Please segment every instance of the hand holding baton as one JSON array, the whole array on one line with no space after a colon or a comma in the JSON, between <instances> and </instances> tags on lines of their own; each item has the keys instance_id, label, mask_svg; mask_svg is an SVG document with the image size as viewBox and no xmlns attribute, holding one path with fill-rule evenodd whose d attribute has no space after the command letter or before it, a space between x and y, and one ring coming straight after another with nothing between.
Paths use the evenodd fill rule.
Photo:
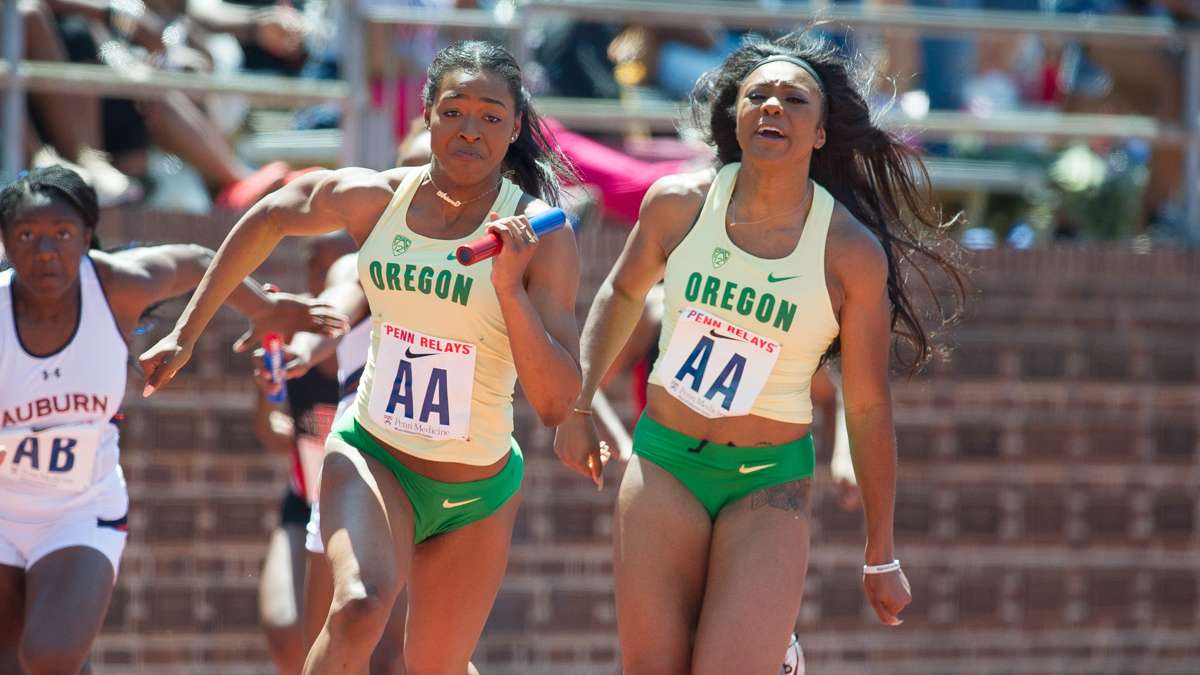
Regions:
<instances>
[{"instance_id":1,"label":"hand holding baton","mask_svg":"<svg viewBox=\"0 0 1200 675\"><path fill-rule=\"evenodd\" d=\"M491 231L483 236L459 247L456 252L456 258L462 265L472 265L495 256L500 252L502 245L500 237ZM563 227L566 221L566 214L562 209L553 208L529 219L530 225L536 235L540 237Z\"/></svg>"},{"instance_id":2,"label":"hand holding baton","mask_svg":"<svg viewBox=\"0 0 1200 675\"><path fill-rule=\"evenodd\" d=\"M276 403L284 401L286 397L283 348L281 335L272 331L263 337L263 366L268 375L268 380L272 387L267 394L267 400Z\"/></svg>"}]
</instances>

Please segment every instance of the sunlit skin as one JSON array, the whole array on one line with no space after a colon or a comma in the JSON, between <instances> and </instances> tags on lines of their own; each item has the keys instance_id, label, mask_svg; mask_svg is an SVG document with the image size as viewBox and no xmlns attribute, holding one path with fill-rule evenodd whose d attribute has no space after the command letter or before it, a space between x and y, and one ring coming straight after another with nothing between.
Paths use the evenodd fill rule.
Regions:
<instances>
[{"instance_id":1,"label":"sunlit skin","mask_svg":"<svg viewBox=\"0 0 1200 675\"><path fill-rule=\"evenodd\" d=\"M109 314L119 334L126 339L147 307L196 287L212 253L199 246L184 244L129 249L115 253L88 250L94 232L81 213L56 191L44 187L21 197L2 231L5 253L14 270L12 312L20 345L34 358L56 354L74 342L77 349L88 350L88 335L79 335L81 291L80 269L85 255L103 287L104 299L85 308L88 313ZM0 673L92 672L86 660L109 604L115 573L114 565L102 550L82 543L61 547L27 567L0 564L0 598L26 598L19 603L0 603L0 636ZM247 281L230 302L243 314L256 317L260 325L249 334L251 338L271 329L290 332L319 328L309 311L315 306L290 296L267 299ZM89 354L98 358L122 358L114 355Z\"/></svg>"},{"instance_id":2,"label":"sunlit skin","mask_svg":"<svg viewBox=\"0 0 1200 675\"><path fill-rule=\"evenodd\" d=\"M25 198L17 210L16 220L4 231L4 245L6 254L16 273L15 284L18 304L32 303L39 305L55 305L61 302L73 302L69 295L77 289L80 260L87 250L93 231L85 227L77 211L62 201L40 193L36 193Z\"/></svg>"},{"instance_id":3,"label":"sunlit skin","mask_svg":"<svg viewBox=\"0 0 1200 675\"><path fill-rule=\"evenodd\" d=\"M825 144L825 131L823 125L823 99L819 86L807 71L791 62L775 61L753 70L740 87L736 114L738 143L742 150L744 162L784 162L794 165L807 165L814 150ZM779 133L767 132L766 127L775 127Z\"/></svg>"},{"instance_id":4,"label":"sunlit skin","mask_svg":"<svg viewBox=\"0 0 1200 675\"><path fill-rule=\"evenodd\" d=\"M679 480L635 452L621 480L614 522L614 565L617 623L625 675L672 673L714 675L735 672L777 672L802 600L809 551L810 479L800 479L759 491L724 506L715 522ZM835 206L825 241L824 268L804 271L823 274L841 344L846 420L869 529L863 562L877 564L893 560L892 518L895 470L895 448L887 370L891 319L887 284L888 261L878 238L840 206ZM783 258L799 245L816 194L810 174L814 151L826 145L823 94L812 74L791 62L773 61L751 71L738 87L733 113L740 158L736 181L725 215L725 232L736 247L758 258ZM663 278L669 258L697 222L715 177L712 171L666 176L649 189L623 253L595 297L580 340L584 382L576 408L589 409L602 379L643 312L647 292ZM647 417L669 429L713 443L747 446L779 445L804 436L810 425L750 415L708 419L693 411L657 384L648 385ZM558 428L554 451L569 466L579 466L583 457L601 464L593 416L579 413ZM882 623L893 626L912 597L901 571L864 578L866 597ZM791 507L756 508L754 500L772 493L790 495ZM589 476L599 483L599 470Z\"/></svg>"},{"instance_id":5,"label":"sunlit skin","mask_svg":"<svg viewBox=\"0 0 1200 675\"><path fill-rule=\"evenodd\" d=\"M435 180L443 189L453 185L457 187L455 198L464 201L494 188L499 178L499 165L522 122L511 93L502 78L486 72L480 73L457 70L444 74L439 94L424 115L431 134L432 170Z\"/></svg>"},{"instance_id":6,"label":"sunlit skin","mask_svg":"<svg viewBox=\"0 0 1200 675\"><path fill-rule=\"evenodd\" d=\"M439 78L425 117L431 136L431 182L425 178L425 167L404 167L381 172L357 169L310 172L259 202L234 226L173 332L140 358L153 387L167 383L188 360L197 339L232 284L261 263L285 236L311 236L344 229L361 248L409 178L420 179L403 216L407 230L424 237L450 241L471 235L484 224L504 242L501 251L491 262L491 282L510 344L516 373L527 399L545 426L555 426L567 415L579 391L578 330L575 319L578 255L571 231L567 227L539 238L533 235L527 220L548 208L544 202L524 195L510 218L492 214L503 162L522 122L503 71L481 74L456 68ZM339 438L330 439L321 479L321 530L333 579L333 596L325 622L308 655L304 673L365 672L400 589L410 589L403 658L410 672L465 673L503 577L520 496L512 497L491 516L415 545L412 503L388 468ZM509 455L484 465L426 459L389 444L385 446L395 461L432 480L462 483L493 477L509 462ZM460 205L438 197L439 189Z\"/></svg>"},{"instance_id":7,"label":"sunlit skin","mask_svg":"<svg viewBox=\"0 0 1200 675\"><path fill-rule=\"evenodd\" d=\"M789 62L770 62L752 71L740 87L735 114L737 140L742 152L742 166L727 218L732 225L728 233L734 243L752 254L767 258L785 255L795 247L804 223L803 213L811 203L812 190L797 191L796 184L806 184L813 152L825 144L826 136L823 124L823 95L815 79L803 68Z\"/></svg>"}]
</instances>

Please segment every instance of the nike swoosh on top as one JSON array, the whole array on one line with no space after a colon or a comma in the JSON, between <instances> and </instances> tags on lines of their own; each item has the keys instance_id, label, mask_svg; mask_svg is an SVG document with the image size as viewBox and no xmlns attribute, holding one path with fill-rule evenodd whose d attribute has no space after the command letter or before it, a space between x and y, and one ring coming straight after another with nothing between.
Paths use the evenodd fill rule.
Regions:
<instances>
[{"instance_id":1,"label":"nike swoosh on top","mask_svg":"<svg viewBox=\"0 0 1200 675\"><path fill-rule=\"evenodd\" d=\"M447 257L446 259L449 261L453 261L457 259L457 256L455 252L451 252Z\"/></svg>"},{"instance_id":2,"label":"nike swoosh on top","mask_svg":"<svg viewBox=\"0 0 1200 675\"><path fill-rule=\"evenodd\" d=\"M802 275L795 275L779 277L775 277L773 273L768 273L768 282L773 283L785 281L798 278Z\"/></svg>"},{"instance_id":3,"label":"nike swoosh on top","mask_svg":"<svg viewBox=\"0 0 1200 675\"><path fill-rule=\"evenodd\" d=\"M759 466L748 467L744 464L739 467L738 472L741 474L748 474L752 473L775 466L777 465L773 462L772 464L758 465Z\"/></svg>"},{"instance_id":4,"label":"nike swoosh on top","mask_svg":"<svg viewBox=\"0 0 1200 675\"><path fill-rule=\"evenodd\" d=\"M475 498L463 501L453 502L447 499L443 499L442 507L445 509L450 509L455 508L469 504L481 500L480 496Z\"/></svg>"},{"instance_id":5,"label":"nike swoosh on top","mask_svg":"<svg viewBox=\"0 0 1200 675\"><path fill-rule=\"evenodd\" d=\"M413 353L410 348L406 348L405 354L406 358L412 359L430 356L438 354L436 352L432 353Z\"/></svg>"}]
</instances>

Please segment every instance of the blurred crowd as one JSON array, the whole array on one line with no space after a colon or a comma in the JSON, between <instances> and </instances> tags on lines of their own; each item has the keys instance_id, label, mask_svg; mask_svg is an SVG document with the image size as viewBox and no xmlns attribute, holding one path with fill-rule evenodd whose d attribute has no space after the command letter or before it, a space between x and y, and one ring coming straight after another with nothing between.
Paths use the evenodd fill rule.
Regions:
<instances>
[{"instance_id":1,"label":"blurred crowd","mask_svg":"<svg viewBox=\"0 0 1200 675\"><path fill-rule=\"evenodd\" d=\"M306 78L338 78L342 44L365 39L373 106L394 110L397 138L403 139L420 111L420 75L439 44L464 35L435 29L369 25L365 35L348 35L343 0L19 0L26 59L103 64L125 73L143 70L270 74ZM175 92L156 100L105 99L64 92L30 94L25 151L31 165L68 164L90 179L105 206L140 202L154 208L239 210L308 169L239 152L238 139L266 124L301 129L337 129L341 111L335 106L309 107L257 121L237 97L215 95L196 100ZM1143 115L1178 125L1183 87L1180 54L1166 47L1111 43L1102 46L1008 34L970 38L930 38L886 30L843 31L823 25L851 53L868 61L877 72L879 102L918 120L930 111L961 111L981 116L1020 111L1093 112ZM997 145L966 137L923 142L929 157L1034 166L1046 179L1047 190L992 196L969 243L1029 245L1041 238L1118 238L1148 233L1168 238L1182 234L1182 149L1179 144L1097 139L1060 143L1032 136L1022 142ZM580 22L561 15L528 26L530 87L539 95L681 101L702 72L714 67L737 45L742 33L719 25L665 27ZM680 162L704 159L686 140L621 137L581 139L602 144L611 155L596 168L602 175L611 158L632 181L601 175L597 183L602 204L626 220L634 215L640 188ZM1152 16L1186 25L1200 16L1196 0L913 0L914 6L1075 14ZM467 7L504 12L513 0L360 0L360 6ZM793 0L741 0L769 12Z\"/></svg>"}]
</instances>

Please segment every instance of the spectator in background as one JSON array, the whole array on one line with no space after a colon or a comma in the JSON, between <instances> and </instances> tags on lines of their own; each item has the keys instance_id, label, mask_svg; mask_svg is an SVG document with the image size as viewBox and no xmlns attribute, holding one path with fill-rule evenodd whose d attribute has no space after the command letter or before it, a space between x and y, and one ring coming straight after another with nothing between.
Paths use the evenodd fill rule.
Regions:
<instances>
[{"instance_id":1,"label":"spectator in background","mask_svg":"<svg viewBox=\"0 0 1200 675\"><path fill-rule=\"evenodd\" d=\"M220 131L196 104L181 93L171 92L161 99L135 102L129 99L101 98L98 104L102 123L101 146L114 157L114 165L130 176L148 176L147 151L151 141L196 168L215 197L215 204L237 211L288 180L290 168L283 162L274 162L256 170L239 160ZM86 0L25 0L40 5L38 12L52 12L57 29L54 41L71 62L104 63L121 72L134 72L159 65L180 69L204 69L209 65L206 56L185 44L174 42L164 20L138 0L120 0L111 6Z\"/></svg>"},{"instance_id":2,"label":"spectator in background","mask_svg":"<svg viewBox=\"0 0 1200 675\"><path fill-rule=\"evenodd\" d=\"M84 178L95 189L101 207L137 200L142 194L141 186L113 166L110 157L103 152L103 145L100 108L96 99L91 97L41 93L30 93L28 97L32 123L28 128L26 147L33 166L66 165ZM52 62L67 62L68 55L58 33L54 14L46 3L36 0L20 0L18 7L24 30L24 57L33 60Z\"/></svg>"},{"instance_id":3,"label":"spectator in background","mask_svg":"<svg viewBox=\"0 0 1200 675\"><path fill-rule=\"evenodd\" d=\"M1078 58L1064 61L1059 80L1066 86L1066 110L1074 112L1145 115L1167 123L1178 123L1182 118L1183 68L1179 52L1134 44L1105 44L1102 48L1073 46L1078 50ZM1186 191L1200 189L1200 186L1185 186L1182 182L1183 145L1173 141L1158 141L1151 146L1149 158L1149 175L1144 196L1144 212L1138 229L1153 225L1179 236L1184 225L1179 203ZM1194 23L1200 15L1200 7L1188 0L1060 0L1054 4L1056 12L1169 17L1182 24Z\"/></svg>"},{"instance_id":4,"label":"spectator in background","mask_svg":"<svg viewBox=\"0 0 1200 675\"><path fill-rule=\"evenodd\" d=\"M548 94L556 96L594 98L616 98L620 93L613 73L614 63L609 56L609 45L616 35L614 26L606 24L560 20L551 20L542 31L540 43L536 51L536 59L543 69Z\"/></svg>"},{"instance_id":5,"label":"spectator in background","mask_svg":"<svg viewBox=\"0 0 1200 675\"><path fill-rule=\"evenodd\" d=\"M209 31L232 34L242 46L243 56L242 70L287 75L298 75L305 64L307 56L306 37L309 31L302 13L304 1L290 2L276 0L187 0L187 16Z\"/></svg>"}]
</instances>

